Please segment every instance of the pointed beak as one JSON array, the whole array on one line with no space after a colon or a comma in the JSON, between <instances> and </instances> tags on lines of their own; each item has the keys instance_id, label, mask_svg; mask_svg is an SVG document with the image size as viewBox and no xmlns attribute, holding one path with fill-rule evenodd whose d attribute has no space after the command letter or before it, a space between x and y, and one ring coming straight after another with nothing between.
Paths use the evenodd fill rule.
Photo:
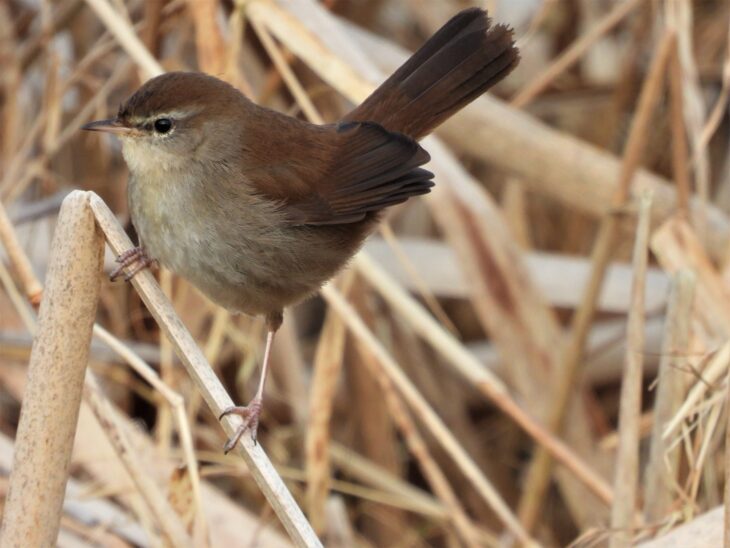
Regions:
<instances>
[{"instance_id":1,"label":"pointed beak","mask_svg":"<svg viewBox=\"0 0 730 548\"><path fill-rule=\"evenodd\" d=\"M117 119L108 119L106 120L101 120L88 123L81 127L82 130L93 131L97 131L123 135L129 135L135 130L129 127Z\"/></svg>"}]
</instances>

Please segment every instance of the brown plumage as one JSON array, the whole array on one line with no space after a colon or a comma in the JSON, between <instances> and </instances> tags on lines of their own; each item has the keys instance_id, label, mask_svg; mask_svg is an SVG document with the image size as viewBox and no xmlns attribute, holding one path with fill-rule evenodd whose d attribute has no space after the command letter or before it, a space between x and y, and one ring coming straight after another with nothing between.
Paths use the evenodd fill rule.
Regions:
<instances>
[{"instance_id":1,"label":"brown plumage","mask_svg":"<svg viewBox=\"0 0 730 548\"><path fill-rule=\"evenodd\" d=\"M122 138L124 155L130 169L129 200L132 219L147 255L185 277L215 301L231 310L266 315L270 329L266 356L284 308L308 296L336 273L357 250L384 208L430 191L433 175L422 167L430 156L416 141L509 73L520 60L509 28L491 25L485 11L476 8L463 11L450 20L364 102L337 124L315 125L255 105L234 88L215 78L199 73L169 73L148 81L121 107L115 119L88 124L87 129L116 132ZM259 392L250 408L230 411L245 415L254 433L267 361L266 357ZM141 254L126 257L122 266L129 266Z\"/></svg>"},{"instance_id":2,"label":"brown plumage","mask_svg":"<svg viewBox=\"0 0 730 548\"><path fill-rule=\"evenodd\" d=\"M509 74L519 62L519 52L514 45L512 29L500 24L493 27L485 11L478 8L471 8L461 12L451 19L360 105L347 115L346 119L375 121L390 131L401 132L415 139L421 139L448 118Z\"/></svg>"}]
</instances>

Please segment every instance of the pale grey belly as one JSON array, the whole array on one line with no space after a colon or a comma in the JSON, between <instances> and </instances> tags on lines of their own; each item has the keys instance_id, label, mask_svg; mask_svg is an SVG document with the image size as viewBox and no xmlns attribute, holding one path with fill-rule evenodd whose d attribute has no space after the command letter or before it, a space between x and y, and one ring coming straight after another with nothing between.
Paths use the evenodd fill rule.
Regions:
<instances>
[{"instance_id":1,"label":"pale grey belly","mask_svg":"<svg viewBox=\"0 0 730 548\"><path fill-rule=\"evenodd\" d=\"M184 277L216 303L232 311L257 314L276 312L311 295L341 267L349 254L340 253L343 242L336 230L326 229L333 238L323 240L321 231L315 234L314 230L281 226L271 220L269 211L262 214L268 217L256 218L256 209L249 206L243 211L222 211L178 191L157 193L153 196L130 180L129 201L133 224L149 256L171 271Z\"/></svg>"}]
</instances>

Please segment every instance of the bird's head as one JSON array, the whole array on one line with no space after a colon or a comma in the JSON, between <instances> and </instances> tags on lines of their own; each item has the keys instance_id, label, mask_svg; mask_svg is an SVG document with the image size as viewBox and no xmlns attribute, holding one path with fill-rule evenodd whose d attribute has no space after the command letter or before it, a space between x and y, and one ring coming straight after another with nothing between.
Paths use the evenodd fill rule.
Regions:
<instances>
[{"instance_id":1,"label":"bird's head","mask_svg":"<svg viewBox=\"0 0 730 548\"><path fill-rule=\"evenodd\" d=\"M225 147L227 141L235 140L235 133L237 129L236 113L240 111L239 106L246 101L242 94L232 86L214 77L194 72L170 72L154 78L148 81L120 106L116 117L86 124L82 129L110 133L118 136L122 140L124 157L131 171L135 172L153 169L183 169L192 162L214 159L218 156L215 151Z\"/></svg>"}]
</instances>

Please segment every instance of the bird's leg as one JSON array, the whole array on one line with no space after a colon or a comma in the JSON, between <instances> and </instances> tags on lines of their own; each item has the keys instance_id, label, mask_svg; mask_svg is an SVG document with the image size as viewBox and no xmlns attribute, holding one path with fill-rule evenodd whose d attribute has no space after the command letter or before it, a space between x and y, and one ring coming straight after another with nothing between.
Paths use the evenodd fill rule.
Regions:
<instances>
[{"instance_id":1,"label":"bird's leg","mask_svg":"<svg viewBox=\"0 0 730 548\"><path fill-rule=\"evenodd\" d=\"M257 430L262 409L263 403L263 393L268 371L271 351L275 334L282 322L283 317L281 312L268 314L266 319L267 325L267 336L261 374L256 394L247 406L233 406L225 409L219 418L219 420L228 415L233 414L241 416L244 420L233 435L226 443L224 447L224 452L227 453L234 448L246 430L250 430L253 441L256 442Z\"/></svg>"},{"instance_id":2,"label":"bird's leg","mask_svg":"<svg viewBox=\"0 0 730 548\"><path fill-rule=\"evenodd\" d=\"M144 248L140 246L132 248L120 254L115 260L120 265L112 271L110 275L110 280L115 281L127 267L133 266L124 276L125 281L131 280L138 272L151 265L154 261L147 254Z\"/></svg>"}]
</instances>

